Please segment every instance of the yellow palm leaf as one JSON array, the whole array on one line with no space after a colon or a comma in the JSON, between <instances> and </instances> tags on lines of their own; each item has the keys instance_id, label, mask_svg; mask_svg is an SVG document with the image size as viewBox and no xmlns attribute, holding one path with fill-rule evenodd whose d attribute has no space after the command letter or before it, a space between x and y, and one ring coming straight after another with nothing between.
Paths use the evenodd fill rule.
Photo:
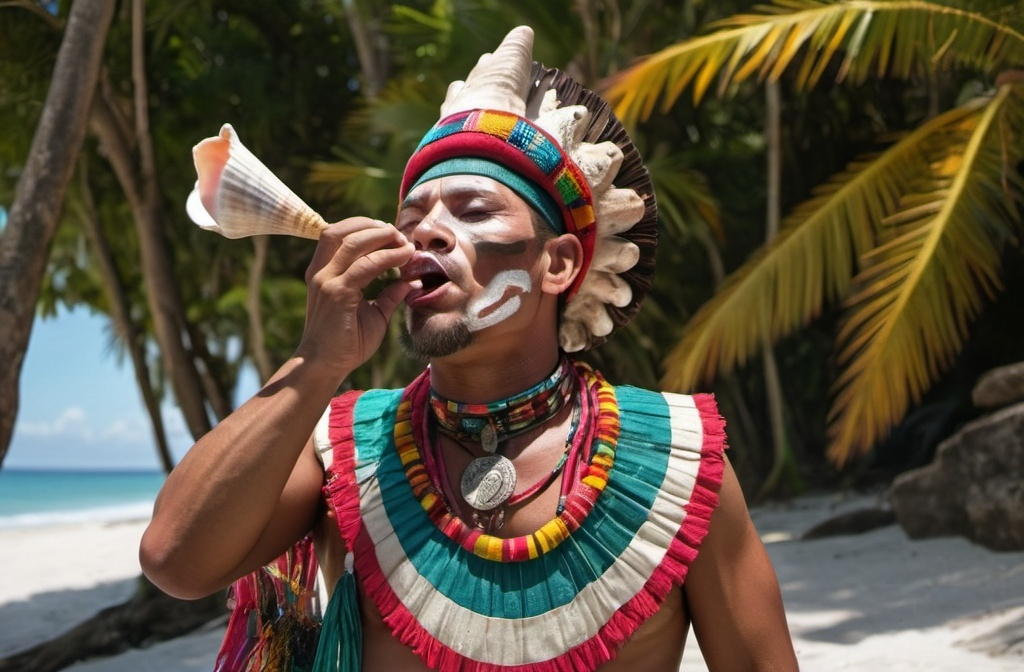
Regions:
<instances>
[{"instance_id":1,"label":"yellow palm leaf","mask_svg":"<svg viewBox=\"0 0 1024 672\"><path fill-rule=\"evenodd\" d=\"M1002 247L1017 234L1021 216L1012 197L1021 187L1016 165L1023 152L1019 134L1024 126L1022 91L1006 84L984 105L956 118L944 117L949 125L928 137L929 171L902 200L900 209L882 223L880 245L864 257L864 269L854 280L852 293L844 303L844 321L837 337L837 361L843 369L835 385L835 397L829 419L830 457L839 464L871 448L950 365L967 337L968 324L1001 286L997 275Z\"/></svg>"},{"instance_id":2,"label":"yellow palm leaf","mask_svg":"<svg viewBox=\"0 0 1024 672\"><path fill-rule=\"evenodd\" d=\"M785 336L820 314L825 303L844 297L856 272L855 261L875 246L875 224L896 211L902 195L910 189L914 177L928 171L928 156L924 150L931 138L952 123L975 113L985 102L979 101L952 111L915 130L879 154L861 157L818 189L813 197L796 208L787 218L774 242L757 253L723 285L722 289L691 318L683 338L666 359L666 373L662 382L666 388L686 392L743 363L760 352L762 343Z\"/></svg>"},{"instance_id":3,"label":"yellow palm leaf","mask_svg":"<svg viewBox=\"0 0 1024 672\"><path fill-rule=\"evenodd\" d=\"M711 33L678 43L644 58L605 81L601 91L626 123L649 118L660 97L663 111L667 111L686 88L692 86L694 103L699 102L717 78L720 91L753 76L775 78L801 58L796 83L802 87L813 87L833 59L843 54L837 77L859 82L871 75L889 73L901 77L940 65L966 65L990 72L1024 63L1024 35L977 13L923 1L857 0L825 3L806 0L785 0L763 9L763 13L738 15L715 24Z\"/></svg>"}]
</instances>

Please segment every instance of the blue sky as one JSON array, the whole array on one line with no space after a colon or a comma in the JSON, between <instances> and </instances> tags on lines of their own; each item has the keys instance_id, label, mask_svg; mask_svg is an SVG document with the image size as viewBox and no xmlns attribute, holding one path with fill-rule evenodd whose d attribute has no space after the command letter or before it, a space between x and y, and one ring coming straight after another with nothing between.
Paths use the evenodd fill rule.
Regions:
<instances>
[{"instance_id":1,"label":"blue sky","mask_svg":"<svg viewBox=\"0 0 1024 672\"><path fill-rule=\"evenodd\" d=\"M129 360L120 361L111 344L107 319L81 310L46 320L36 319L21 375L20 405L11 446L2 466L11 468L122 469L159 469L150 426L134 380ZM164 407L164 418L174 454L179 458L192 443L177 408L170 401ZM248 391L254 391L255 381L248 381Z\"/></svg>"}]
</instances>

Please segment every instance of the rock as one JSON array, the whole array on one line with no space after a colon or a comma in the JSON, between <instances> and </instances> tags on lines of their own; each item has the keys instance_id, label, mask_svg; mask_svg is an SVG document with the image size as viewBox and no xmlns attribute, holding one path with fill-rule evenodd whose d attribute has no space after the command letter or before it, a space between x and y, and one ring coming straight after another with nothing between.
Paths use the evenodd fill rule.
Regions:
<instances>
[{"instance_id":1,"label":"rock","mask_svg":"<svg viewBox=\"0 0 1024 672\"><path fill-rule=\"evenodd\" d=\"M911 538L960 535L994 550L1024 550L1024 403L1020 403L969 423L939 446L934 461L926 467L906 472L895 479L890 491L890 499L897 521Z\"/></svg>"},{"instance_id":2,"label":"rock","mask_svg":"<svg viewBox=\"0 0 1024 672\"><path fill-rule=\"evenodd\" d=\"M885 508L863 508L837 515L813 526L801 535L801 540L811 540L834 536L860 534L893 524L895 520L893 510Z\"/></svg>"},{"instance_id":3,"label":"rock","mask_svg":"<svg viewBox=\"0 0 1024 672\"><path fill-rule=\"evenodd\" d=\"M995 409L1010 405L1024 400L1024 361L991 370L981 376L972 391L972 401L975 407L983 409Z\"/></svg>"}]
</instances>

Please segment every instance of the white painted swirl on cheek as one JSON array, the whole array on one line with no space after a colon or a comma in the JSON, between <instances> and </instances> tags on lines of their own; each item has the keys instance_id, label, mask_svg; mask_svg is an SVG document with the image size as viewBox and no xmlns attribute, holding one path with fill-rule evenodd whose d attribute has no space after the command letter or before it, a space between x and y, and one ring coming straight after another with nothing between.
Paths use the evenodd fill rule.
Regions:
<instances>
[{"instance_id":1,"label":"white painted swirl on cheek","mask_svg":"<svg viewBox=\"0 0 1024 672\"><path fill-rule=\"evenodd\" d=\"M519 309L521 302L519 295L514 294L502 302L509 288L519 289L520 293L530 291L532 284L528 273L523 270L506 270L498 273L486 287L484 293L472 302L467 310L468 328L472 333L494 325L510 317Z\"/></svg>"}]
</instances>

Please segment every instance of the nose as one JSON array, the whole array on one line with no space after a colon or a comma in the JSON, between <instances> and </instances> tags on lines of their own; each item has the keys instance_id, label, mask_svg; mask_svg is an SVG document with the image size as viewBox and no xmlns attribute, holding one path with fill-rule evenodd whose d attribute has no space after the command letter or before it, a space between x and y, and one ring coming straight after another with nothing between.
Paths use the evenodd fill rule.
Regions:
<instances>
[{"instance_id":1,"label":"nose","mask_svg":"<svg viewBox=\"0 0 1024 672\"><path fill-rule=\"evenodd\" d=\"M453 249L455 241L454 232L445 224L441 215L435 207L422 218L408 233L408 238L417 251L449 252Z\"/></svg>"}]
</instances>

